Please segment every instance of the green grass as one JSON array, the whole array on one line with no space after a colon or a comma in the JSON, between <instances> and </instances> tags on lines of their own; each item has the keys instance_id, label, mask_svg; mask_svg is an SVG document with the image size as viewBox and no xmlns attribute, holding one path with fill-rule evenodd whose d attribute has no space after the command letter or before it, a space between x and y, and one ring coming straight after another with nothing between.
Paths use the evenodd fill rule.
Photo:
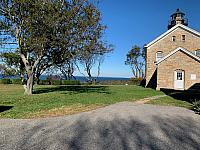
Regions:
<instances>
[{"instance_id":1,"label":"green grass","mask_svg":"<svg viewBox=\"0 0 200 150\"><path fill-rule=\"evenodd\" d=\"M172 106L183 107L191 109L192 107L191 103L188 103L190 102L175 99L169 96L165 96L167 97L163 97L155 100L150 100L152 101L148 102L148 104L161 105L168 106Z\"/></svg>"},{"instance_id":2,"label":"green grass","mask_svg":"<svg viewBox=\"0 0 200 150\"><path fill-rule=\"evenodd\" d=\"M123 101L134 101L142 98L149 97L157 95L161 95L164 93L149 89L145 89L141 87L137 86L34 86L34 94L31 96L27 96L23 94L23 87L19 85L0 85L0 106L13 106L12 108L6 111L0 113L0 118L30 118L36 113L42 111L46 111L57 108L71 107L82 106L87 106L94 105L103 106Z\"/></svg>"}]
</instances>

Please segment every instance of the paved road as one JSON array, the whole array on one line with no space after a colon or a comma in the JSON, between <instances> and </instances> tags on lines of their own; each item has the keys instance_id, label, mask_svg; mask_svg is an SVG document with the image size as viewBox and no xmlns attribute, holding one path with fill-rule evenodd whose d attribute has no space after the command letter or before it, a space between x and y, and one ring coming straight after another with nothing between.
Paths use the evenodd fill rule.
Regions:
<instances>
[{"instance_id":1,"label":"paved road","mask_svg":"<svg viewBox=\"0 0 200 150\"><path fill-rule=\"evenodd\" d=\"M18 120L0 119L0 150L42 150L46 149L51 150L64 150L68 149L77 150L81 149L96 150L106 149L113 150L123 150L135 149L137 150L144 149L175 150L200 150L200 115L195 115L192 111L182 108L174 107L156 106L144 104L139 104L128 102L123 102L93 111L69 116L46 119L30 120Z\"/></svg>"}]
</instances>

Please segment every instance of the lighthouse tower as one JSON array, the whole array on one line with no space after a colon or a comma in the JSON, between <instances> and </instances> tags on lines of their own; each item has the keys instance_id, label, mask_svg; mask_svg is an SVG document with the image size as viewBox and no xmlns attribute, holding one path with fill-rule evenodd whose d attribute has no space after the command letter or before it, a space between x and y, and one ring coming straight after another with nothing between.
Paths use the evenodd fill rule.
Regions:
<instances>
[{"instance_id":1,"label":"lighthouse tower","mask_svg":"<svg viewBox=\"0 0 200 150\"><path fill-rule=\"evenodd\" d=\"M178 9L177 9L175 13L171 15L171 20L170 20L168 25L168 29L170 29L177 24L182 24L186 26L188 26L188 21L184 16L186 15Z\"/></svg>"}]
</instances>

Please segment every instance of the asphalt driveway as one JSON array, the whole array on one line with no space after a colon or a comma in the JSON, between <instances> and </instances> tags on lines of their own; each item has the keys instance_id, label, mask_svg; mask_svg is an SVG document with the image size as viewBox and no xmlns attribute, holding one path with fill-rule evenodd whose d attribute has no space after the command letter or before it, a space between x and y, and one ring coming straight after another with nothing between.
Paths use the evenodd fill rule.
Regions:
<instances>
[{"instance_id":1,"label":"asphalt driveway","mask_svg":"<svg viewBox=\"0 0 200 150\"><path fill-rule=\"evenodd\" d=\"M191 111L184 108L161 106L156 106L144 104L139 104L128 102L123 102L93 111L78 114L69 116L59 117L46 119L26 120L22 120L0 119L0 150L46 150L44 149L52 150L63 150L70 149L75 150L84 149L93 150L91 149L99 150L104 149L115 150L144 149L175 150L200 150L200 116Z\"/></svg>"}]
</instances>

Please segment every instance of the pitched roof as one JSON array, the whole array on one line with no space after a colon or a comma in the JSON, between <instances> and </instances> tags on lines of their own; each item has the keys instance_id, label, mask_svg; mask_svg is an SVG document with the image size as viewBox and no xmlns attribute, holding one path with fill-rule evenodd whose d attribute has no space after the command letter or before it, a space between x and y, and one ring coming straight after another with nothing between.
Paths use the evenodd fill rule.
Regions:
<instances>
[{"instance_id":1,"label":"pitched roof","mask_svg":"<svg viewBox=\"0 0 200 150\"><path fill-rule=\"evenodd\" d=\"M146 48L149 47L157 42L163 38L170 33L174 31L178 28L180 28L185 29L185 30L190 32L194 34L195 34L195 35L200 37L200 32L196 31L195 30L188 27L182 24L178 24L176 25L161 35L151 42L145 46Z\"/></svg>"},{"instance_id":2,"label":"pitched roof","mask_svg":"<svg viewBox=\"0 0 200 150\"><path fill-rule=\"evenodd\" d=\"M179 51L181 51L185 53L191 57L192 58L200 62L200 57L199 57L195 55L189 51L181 47L179 47L173 51L158 61L156 64L157 65L168 58L174 54Z\"/></svg>"}]
</instances>

